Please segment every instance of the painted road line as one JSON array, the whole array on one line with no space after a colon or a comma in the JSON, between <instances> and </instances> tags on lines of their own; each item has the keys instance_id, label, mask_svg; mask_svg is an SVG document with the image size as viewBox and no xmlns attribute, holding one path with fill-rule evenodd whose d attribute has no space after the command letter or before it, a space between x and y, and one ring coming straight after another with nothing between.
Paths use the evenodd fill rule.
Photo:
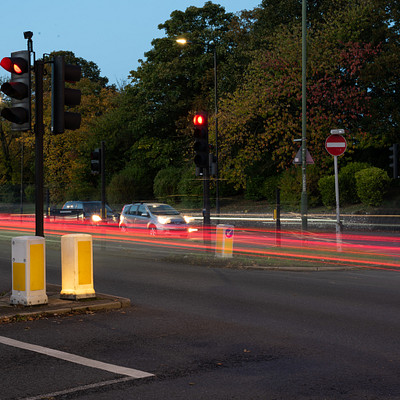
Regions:
<instances>
[{"instance_id":1,"label":"painted road line","mask_svg":"<svg viewBox=\"0 0 400 400\"><path fill-rule=\"evenodd\" d=\"M135 379L131 377L125 377L127 378L122 378L114 380L100 382L81 386L56 392L39 395L37 396L20 399L21 400L35 400L52 399L56 397L63 396L70 394L76 393L99 388L129 381Z\"/></svg>"},{"instance_id":2,"label":"painted road line","mask_svg":"<svg viewBox=\"0 0 400 400\"><path fill-rule=\"evenodd\" d=\"M104 370L113 373L127 376L138 379L155 376L153 374L138 370L119 366L98 361L79 356L73 354L60 351L11 339L0 335L0 343L6 345L22 349L31 351L67 361L89 367Z\"/></svg>"}]
</instances>

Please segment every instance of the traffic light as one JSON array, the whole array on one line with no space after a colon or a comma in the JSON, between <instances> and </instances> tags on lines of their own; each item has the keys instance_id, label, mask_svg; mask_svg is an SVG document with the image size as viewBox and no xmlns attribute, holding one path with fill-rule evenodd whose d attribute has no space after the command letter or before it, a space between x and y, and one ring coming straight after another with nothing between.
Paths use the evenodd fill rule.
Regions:
<instances>
[{"instance_id":1,"label":"traffic light","mask_svg":"<svg viewBox=\"0 0 400 400\"><path fill-rule=\"evenodd\" d=\"M12 107L2 109L1 114L8 121L12 122L11 129L14 131L26 131L31 129L31 90L30 67L30 53L27 49L26 51L19 51L11 53L11 57L6 57L1 60L0 65L5 69L11 73L11 81L5 83L1 86L1 90L8 96L11 98L11 103Z\"/></svg>"},{"instance_id":2,"label":"traffic light","mask_svg":"<svg viewBox=\"0 0 400 400\"><path fill-rule=\"evenodd\" d=\"M392 161L392 163L390 163L390 167L392 168L393 172L393 179L397 179L399 177L398 170L398 165L399 159L398 161L399 149L398 151L399 144L394 144L388 149L392 152L391 153L389 156L389 157Z\"/></svg>"},{"instance_id":3,"label":"traffic light","mask_svg":"<svg viewBox=\"0 0 400 400\"><path fill-rule=\"evenodd\" d=\"M195 140L194 147L195 155L194 160L196 167L201 168L208 168L209 164L209 158L208 135L208 121L207 114L203 113L199 113L194 116L193 122L194 124L194 136Z\"/></svg>"},{"instance_id":4,"label":"traffic light","mask_svg":"<svg viewBox=\"0 0 400 400\"><path fill-rule=\"evenodd\" d=\"M73 130L79 129L81 122L81 114L64 110L66 107L70 107L79 105L81 101L81 91L77 89L73 89L65 86L66 82L74 83L81 79L81 67L77 65L67 64L65 63L64 56L55 56L52 65L52 118L51 129L54 134L63 133L66 129Z\"/></svg>"},{"instance_id":5,"label":"traffic light","mask_svg":"<svg viewBox=\"0 0 400 400\"><path fill-rule=\"evenodd\" d=\"M92 174L99 174L101 170L101 150L100 148L96 148L91 154L91 170Z\"/></svg>"}]
</instances>

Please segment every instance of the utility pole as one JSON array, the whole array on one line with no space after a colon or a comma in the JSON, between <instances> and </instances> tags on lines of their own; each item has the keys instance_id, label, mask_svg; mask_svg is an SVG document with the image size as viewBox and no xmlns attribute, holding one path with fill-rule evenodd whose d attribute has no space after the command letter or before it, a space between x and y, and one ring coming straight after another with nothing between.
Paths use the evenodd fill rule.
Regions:
<instances>
[{"instance_id":1,"label":"utility pole","mask_svg":"<svg viewBox=\"0 0 400 400\"><path fill-rule=\"evenodd\" d=\"M105 208L106 200L105 177L105 142L101 140L101 155L100 159L101 163L101 196L102 210L101 212L102 220L105 221L107 216L106 215L106 206Z\"/></svg>"},{"instance_id":2,"label":"utility pole","mask_svg":"<svg viewBox=\"0 0 400 400\"><path fill-rule=\"evenodd\" d=\"M301 205L301 211L302 229L303 231L307 230L307 191L306 168L307 162L306 158L307 153L306 134L306 114L307 110L306 95L306 75L307 53L307 29L306 18L307 2L306 0L302 0L302 182Z\"/></svg>"}]
</instances>

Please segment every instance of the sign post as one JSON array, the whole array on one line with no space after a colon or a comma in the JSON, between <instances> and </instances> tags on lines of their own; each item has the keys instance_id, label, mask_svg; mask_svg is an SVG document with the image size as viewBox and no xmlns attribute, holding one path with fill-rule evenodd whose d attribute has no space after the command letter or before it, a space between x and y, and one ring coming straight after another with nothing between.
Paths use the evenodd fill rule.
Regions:
<instances>
[{"instance_id":1,"label":"sign post","mask_svg":"<svg viewBox=\"0 0 400 400\"><path fill-rule=\"evenodd\" d=\"M338 166L337 157L345 152L347 147L347 143L345 139L341 134L345 131L337 128L336 130L331 130L331 135L327 138L325 143L325 147L327 151L330 155L334 156L334 162L335 184L336 208L336 232L339 236L342 230L342 226L340 220L339 192L338 170Z\"/></svg>"}]
</instances>

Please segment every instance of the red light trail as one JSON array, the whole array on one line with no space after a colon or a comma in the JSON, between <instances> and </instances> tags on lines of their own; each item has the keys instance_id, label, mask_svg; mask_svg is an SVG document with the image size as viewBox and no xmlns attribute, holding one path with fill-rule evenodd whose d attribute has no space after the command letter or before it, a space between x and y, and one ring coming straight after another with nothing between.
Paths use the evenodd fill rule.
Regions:
<instances>
[{"instance_id":1,"label":"red light trail","mask_svg":"<svg viewBox=\"0 0 400 400\"><path fill-rule=\"evenodd\" d=\"M237 228L234 234L234 256L248 257L250 266L252 260L278 260L291 262L318 263L324 265L332 264L366 268L400 271L400 236L395 234L357 233L344 233L338 241L335 233L286 231L275 232L275 230L248 228ZM205 232L208 240L204 241L202 230L190 234L189 239L183 239L172 236L166 236L150 237L145 229L133 229L126 232L121 232L116 224L93 225L75 220L61 220L45 219L45 235L62 235L70 233L84 233L91 234L94 240L104 240L122 243L133 243L145 246L153 246L171 250L172 255L175 249L186 250L190 253L208 253L213 254L215 250L215 228ZM4 231L12 231L18 236L22 234L34 234L35 226L34 216L26 216L22 217L2 214L0 218L0 229Z\"/></svg>"}]
</instances>

